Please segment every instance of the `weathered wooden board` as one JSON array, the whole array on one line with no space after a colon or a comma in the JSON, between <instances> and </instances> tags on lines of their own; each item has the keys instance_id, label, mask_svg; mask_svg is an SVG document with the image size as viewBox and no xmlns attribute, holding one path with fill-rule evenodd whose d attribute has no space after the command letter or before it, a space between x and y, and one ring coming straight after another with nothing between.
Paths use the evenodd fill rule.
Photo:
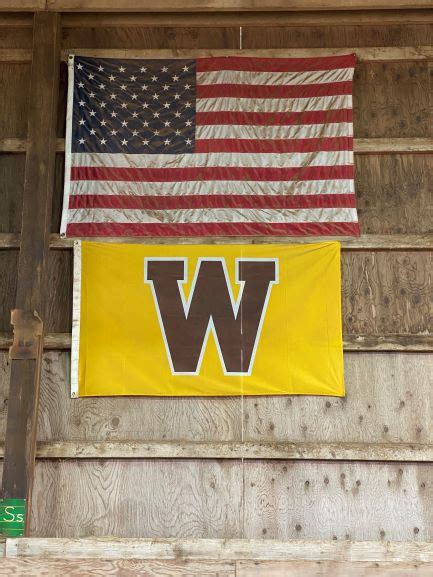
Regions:
<instances>
[{"instance_id":1,"label":"weathered wooden board","mask_svg":"<svg viewBox=\"0 0 433 577\"><path fill-rule=\"evenodd\" d=\"M126 439L216 441L241 440L241 398L205 398L111 397L70 399L69 370L71 356L67 353L52 352L45 355L41 387L39 433L40 440L83 439L96 439L107 440ZM3 404L0 399L0 411Z\"/></svg>"},{"instance_id":2,"label":"weathered wooden board","mask_svg":"<svg viewBox=\"0 0 433 577\"><path fill-rule=\"evenodd\" d=\"M0 35L0 48L32 48L33 33L31 27L18 27L12 27L2 28L2 31Z\"/></svg>"},{"instance_id":3,"label":"weathered wooden board","mask_svg":"<svg viewBox=\"0 0 433 577\"><path fill-rule=\"evenodd\" d=\"M73 559L94 558L101 559L178 560L219 560L282 561L327 561L373 563L433 563L433 543L412 540L406 541L339 541L333 540L323 541L299 539L293 540L243 539L191 539L171 538L155 539L95 538L79 539L57 538L35 538L15 538L6 540L5 553L8 558L27 558L32 557Z\"/></svg>"},{"instance_id":4,"label":"weathered wooden board","mask_svg":"<svg viewBox=\"0 0 433 577\"><path fill-rule=\"evenodd\" d=\"M411 465L366 463L316 463L244 461L244 536L248 538L384 540L431 540L433 536L433 464L415 464Z\"/></svg>"},{"instance_id":5,"label":"weathered wooden board","mask_svg":"<svg viewBox=\"0 0 433 577\"><path fill-rule=\"evenodd\" d=\"M191 577L195 575L206 577L300 577L349 577L431 577L433 570L433 563L367 562L303 561L183 561L133 560L74 559L68 560L58 559L28 558L4 558L0 560L0 575L13 575L39 577L45 576L76 575L98 576L115 575L131 575L138 574L142 577L152 577L160 575L167 577Z\"/></svg>"},{"instance_id":6,"label":"weathered wooden board","mask_svg":"<svg viewBox=\"0 0 433 577\"><path fill-rule=\"evenodd\" d=\"M433 333L433 279L431 274L433 262L433 253L396 252L392 253L376 252L342 253L342 299L343 333L352 334Z\"/></svg>"},{"instance_id":7,"label":"weathered wooden board","mask_svg":"<svg viewBox=\"0 0 433 577\"><path fill-rule=\"evenodd\" d=\"M304 441L309 442L414 442L433 443L433 356L428 354L368 353L345 355L346 398L300 397L244 397L244 441L290 442Z\"/></svg>"},{"instance_id":8,"label":"weathered wooden board","mask_svg":"<svg viewBox=\"0 0 433 577\"><path fill-rule=\"evenodd\" d=\"M24 176L25 154L0 154L0 232L14 232L19 233L21 229L22 197L24 182Z\"/></svg>"},{"instance_id":9,"label":"weathered wooden board","mask_svg":"<svg viewBox=\"0 0 433 577\"><path fill-rule=\"evenodd\" d=\"M235 577L235 561L195 561L183 560L175 561L167 560L163 561L155 560L117 560L83 559L68 560L58 559L28 558L1 558L0 563L0 575L13 575L37 577L47 576L58 577L65 575L84 576L97 576L118 575L126 577L136 575L143 577L154 577L158 576L171 577ZM419 573L419 577L424 577Z\"/></svg>"},{"instance_id":10,"label":"weathered wooden board","mask_svg":"<svg viewBox=\"0 0 433 577\"><path fill-rule=\"evenodd\" d=\"M0 62L0 100L1 104L0 125L0 138L13 137L19 137L24 138L27 134L27 109L29 94L29 78L30 66L26 63L12 63Z\"/></svg>"},{"instance_id":11,"label":"weathered wooden board","mask_svg":"<svg viewBox=\"0 0 433 577\"><path fill-rule=\"evenodd\" d=\"M347 334L373 334L422 333L433 332L433 313L431 299L433 280L430 273L432 267L433 257L432 252L374 252L360 251L342 253L342 282L343 332ZM71 328L72 252L51 249L49 261L50 311L46 328L47 332L70 332Z\"/></svg>"},{"instance_id":12,"label":"weathered wooden board","mask_svg":"<svg viewBox=\"0 0 433 577\"><path fill-rule=\"evenodd\" d=\"M431 136L433 128L429 107L429 75L427 62L390 62L386 63L359 63L356 69L354 87L354 134L358 137L402 137Z\"/></svg>"},{"instance_id":13,"label":"weathered wooden board","mask_svg":"<svg viewBox=\"0 0 433 577\"><path fill-rule=\"evenodd\" d=\"M10 324L10 311L15 305L15 301L17 278L16 279L17 269L17 259L18 253L14 250L0 251L0 330L10 333L12 328Z\"/></svg>"},{"instance_id":14,"label":"weathered wooden board","mask_svg":"<svg viewBox=\"0 0 433 577\"><path fill-rule=\"evenodd\" d=\"M62 48L73 50L91 48L132 48L137 49L144 48L176 49L225 48L239 49L239 27L215 28L195 28L182 27L162 28L158 27L150 28L129 28L117 27L115 28L94 28L91 35L87 28L63 29Z\"/></svg>"},{"instance_id":15,"label":"weathered wooden board","mask_svg":"<svg viewBox=\"0 0 433 577\"><path fill-rule=\"evenodd\" d=\"M218 537L225 538L240 537L242 532L242 461L121 461L90 461L77 463L72 461L38 462L33 497L33 522L31 530L32 536L63 536L74 537L115 535L121 537Z\"/></svg>"},{"instance_id":16,"label":"weathered wooden board","mask_svg":"<svg viewBox=\"0 0 433 577\"><path fill-rule=\"evenodd\" d=\"M431 577L433 573L433 563L396 563L390 562L376 563L320 561L313 562L305 561L288 561L284 562L278 561L237 561L236 566L236 577L243 577L337 577Z\"/></svg>"},{"instance_id":17,"label":"weathered wooden board","mask_svg":"<svg viewBox=\"0 0 433 577\"><path fill-rule=\"evenodd\" d=\"M363 234L409 234L414 232L423 233L433 233L433 207L430 175L433 173L433 155L384 154L380 155L357 156L355 160L355 167L356 171L355 184L359 217Z\"/></svg>"},{"instance_id":18,"label":"weathered wooden board","mask_svg":"<svg viewBox=\"0 0 433 577\"><path fill-rule=\"evenodd\" d=\"M293 26L285 26L285 19L283 15L279 24L260 27L249 27L247 22L243 27L243 47L248 48L278 48L282 47L293 48L304 47L319 48L385 46L399 46L426 45L431 44L432 31L431 24L427 23L421 25L389 24L385 26L376 22L368 26L358 25L339 24L339 18L335 18L333 24L327 26L316 23Z\"/></svg>"}]
</instances>

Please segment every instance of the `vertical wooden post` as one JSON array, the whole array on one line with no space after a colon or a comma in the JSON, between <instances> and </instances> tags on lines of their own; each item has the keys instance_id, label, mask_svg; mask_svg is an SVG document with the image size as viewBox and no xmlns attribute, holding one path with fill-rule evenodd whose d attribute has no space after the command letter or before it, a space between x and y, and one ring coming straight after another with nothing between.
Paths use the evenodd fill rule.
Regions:
<instances>
[{"instance_id":1,"label":"vertical wooden post","mask_svg":"<svg viewBox=\"0 0 433 577\"><path fill-rule=\"evenodd\" d=\"M34 15L33 50L29 97L28 137L23 198L21 241L18 264L16 308L12 316L14 327L14 344L10 351L11 367L2 490L2 498L27 499L27 518L25 532L28 535L35 455L40 375L42 358L43 322L46 292L45 275L49 244L53 182L54 178L56 138L56 126L60 57L60 16L56 13L41 12Z\"/></svg>"}]
</instances>

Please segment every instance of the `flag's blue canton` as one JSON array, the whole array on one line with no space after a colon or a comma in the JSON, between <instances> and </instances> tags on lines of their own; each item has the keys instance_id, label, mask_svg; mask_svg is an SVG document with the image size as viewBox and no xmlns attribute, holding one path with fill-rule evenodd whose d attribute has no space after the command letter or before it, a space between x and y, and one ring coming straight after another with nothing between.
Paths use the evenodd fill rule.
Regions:
<instances>
[{"instance_id":1,"label":"flag's blue canton","mask_svg":"<svg viewBox=\"0 0 433 577\"><path fill-rule=\"evenodd\" d=\"M195 103L196 71L195 61L175 59L167 60L127 60L74 57L74 80L72 142L72 152L96 152L140 154L164 153L177 154L194 152L196 107Z\"/></svg>"}]
</instances>

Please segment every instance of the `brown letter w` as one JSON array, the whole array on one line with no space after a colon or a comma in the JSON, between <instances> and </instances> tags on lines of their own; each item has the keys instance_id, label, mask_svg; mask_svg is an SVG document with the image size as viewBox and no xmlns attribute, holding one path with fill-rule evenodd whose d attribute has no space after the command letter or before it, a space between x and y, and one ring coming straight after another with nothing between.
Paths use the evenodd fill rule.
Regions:
<instances>
[{"instance_id":1,"label":"brown letter w","mask_svg":"<svg viewBox=\"0 0 433 577\"><path fill-rule=\"evenodd\" d=\"M253 365L272 285L278 283L278 259L236 259L236 283L240 285L239 295L235 302L224 258L202 258L198 261L188 300L185 297L182 285L187 279L187 258L147 258L145 262L145 282L150 284L172 373L197 375L199 373L209 333L213 331L224 373L228 375L250 375Z\"/></svg>"}]
</instances>

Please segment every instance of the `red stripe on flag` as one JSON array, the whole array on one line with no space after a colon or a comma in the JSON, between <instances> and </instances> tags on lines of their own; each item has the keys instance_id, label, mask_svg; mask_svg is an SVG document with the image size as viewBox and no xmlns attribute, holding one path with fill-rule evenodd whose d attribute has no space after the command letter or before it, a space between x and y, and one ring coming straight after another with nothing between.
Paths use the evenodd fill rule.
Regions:
<instances>
[{"instance_id":1,"label":"red stripe on flag","mask_svg":"<svg viewBox=\"0 0 433 577\"><path fill-rule=\"evenodd\" d=\"M291 196L277 195L194 195L164 196L160 195L148 196L140 196L121 194L117 195L74 195L69 198L69 209L132 209L167 210L213 208L259 208L282 209L327 208L343 207L352 209L356 206L354 194L289 195Z\"/></svg>"},{"instance_id":2,"label":"red stripe on flag","mask_svg":"<svg viewBox=\"0 0 433 577\"><path fill-rule=\"evenodd\" d=\"M196 72L230 70L266 72L298 72L353 68L356 62L356 54L346 54L348 55L310 58L269 58L247 57L221 57L197 58L196 63Z\"/></svg>"},{"instance_id":3,"label":"red stripe on flag","mask_svg":"<svg viewBox=\"0 0 433 577\"><path fill-rule=\"evenodd\" d=\"M360 232L359 223L334 222L326 223L236 223L181 223L177 224L135 223L124 224L120 223L72 223L67 225L66 235L74 237L119 236L141 236L145 237L160 236L251 236L313 236L317 235L332 236L359 236Z\"/></svg>"},{"instance_id":4,"label":"red stripe on flag","mask_svg":"<svg viewBox=\"0 0 433 577\"><path fill-rule=\"evenodd\" d=\"M216 152L263 153L279 153L298 152L302 153L315 152L353 150L353 137L326 137L324 138L294 139L259 140L261 139L197 139L195 145L195 152L199 153Z\"/></svg>"},{"instance_id":5,"label":"red stripe on flag","mask_svg":"<svg viewBox=\"0 0 433 577\"><path fill-rule=\"evenodd\" d=\"M228 97L249 98L298 98L319 97L339 95L348 95L352 94L352 81L321 84L279 85L216 84L203 85L197 84L196 89L196 98L203 98Z\"/></svg>"},{"instance_id":6,"label":"red stripe on flag","mask_svg":"<svg viewBox=\"0 0 433 577\"><path fill-rule=\"evenodd\" d=\"M324 124L346 122L352 122L353 118L353 114L352 109L337 109L335 110L312 111L285 113L287 112L271 112L267 113L253 112L220 111L216 112L196 112L196 125L252 125L269 126Z\"/></svg>"},{"instance_id":7,"label":"red stripe on flag","mask_svg":"<svg viewBox=\"0 0 433 577\"><path fill-rule=\"evenodd\" d=\"M214 180L235 181L272 181L353 179L354 175L353 165L339 165L335 166L324 166L281 168L257 167L199 167L177 168L142 168L110 167L71 167L71 180L93 180L143 182L169 182Z\"/></svg>"}]
</instances>

